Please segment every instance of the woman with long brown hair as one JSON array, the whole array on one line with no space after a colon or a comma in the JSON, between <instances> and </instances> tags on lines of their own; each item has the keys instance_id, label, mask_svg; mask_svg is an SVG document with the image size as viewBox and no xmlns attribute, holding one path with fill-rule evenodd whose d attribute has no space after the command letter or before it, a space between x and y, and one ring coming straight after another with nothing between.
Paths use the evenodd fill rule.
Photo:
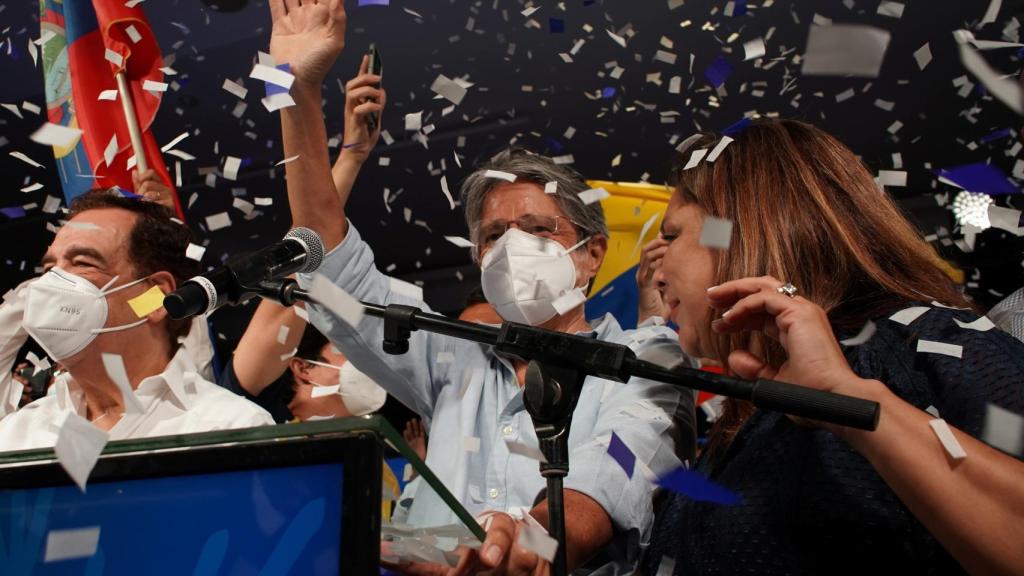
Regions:
<instances>
[{"instance_id":1,"label":"woman with long brown hair","mask_svg":"<svg viewBox=\"0 0 1024 576\"><path fill-rule=\"evenodd\" d=\"M676 574L727 573L891 573L1024 572L1024 463L979 441L990 405L1024 414L1024 344L984 324L972 310L929 245L924 242L852 152L826 133L798 121L757 121L729 143L712 134L699 135L682 153L681 160L691 165L708 150L727 145L718 158L675 170L676 188L661 229L669 245L656 277L687 354L720 359L744 378L762 377L878 401L882 407L878 430L869 432L791 418L730 400L695 468L739 495L741 503L727 507L674 496L658 521L646 568L651 575L674 560ZM731 243L726 249L700 245L702 227L718 223L708 217L732 221ZM939 440L948 431L958 444Z\"/></svg>"}]
</instances>

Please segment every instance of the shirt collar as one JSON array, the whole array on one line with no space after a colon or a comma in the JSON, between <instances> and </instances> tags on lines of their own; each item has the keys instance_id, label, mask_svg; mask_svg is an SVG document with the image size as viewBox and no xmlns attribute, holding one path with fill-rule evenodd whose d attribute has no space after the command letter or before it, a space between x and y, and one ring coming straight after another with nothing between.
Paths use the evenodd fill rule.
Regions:
<instances>
[{"instance_id":1,"label":"shirt collar","mask_svg":"<svg viewBox=\"0 0 1024 576\"><path fill-rule=\"evenodd\" d=\"M195 381L197 375L194 363L184 347L179 347L177 351L162 373L145 378L138 385L135 392L152 395L157 395L160 389L165 386L171 393L177 403L185 410L191 409L193 402L193 398L196 394ZM75 383L70 374L66 373L55 382L57 402L60 409L81 413L84 407L84 395L79 385Z\"/></svg>"}]
</instances>

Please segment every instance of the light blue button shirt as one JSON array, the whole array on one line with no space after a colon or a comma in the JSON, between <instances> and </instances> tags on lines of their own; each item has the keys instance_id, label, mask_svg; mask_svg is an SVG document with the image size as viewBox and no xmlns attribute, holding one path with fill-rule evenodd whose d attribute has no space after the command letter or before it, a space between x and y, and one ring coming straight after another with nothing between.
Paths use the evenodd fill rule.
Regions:
<instances>
[{"instance_id":1,"label":"light blue button shirt","mask_svg":"<svg viewBox=\"0 0 1024 576\"><path fill-rule=\"evenodd\" d=\"M318 305L309 306L310 319L356 367L429 422L428 466L472 515L489 510L530 509L545 487L536 461L509 451L506 440L537 447L538 442L511 362L485 345L422 331L412 332L406 355L389 355L382 350L383 320L367 316L353 328ZM615 535L603 553L608 562L592 574L631 574L642 545L646 545L653 520L652 501L653 486L638 465L631 477L606 452L612 431L632 450L638 462L655 472L664 472L678 465L671 428L673 414L693 411L693 394L670 386L634 377L625 384L589 376L585 381L570 425L570 470L563 487L586 494L600 504L612 519ZM318 272L358 299L377 304L405 304L428 310L424 302L410 296L409 290L393 291L391 279L375 267L372 252L351 223L344 241L327 255ZM602 340L628 345L640 357L663 363L695 362L682 354L675 333L659 325L625 332L609 314L594 325L594 335ZM407 522L423 527L458 522L446 505L427 488L416 493ZM299 283L307 288L313 277L300 274ZM571 508L565 515L571 521Z\"/></svg>"}]
</instances>

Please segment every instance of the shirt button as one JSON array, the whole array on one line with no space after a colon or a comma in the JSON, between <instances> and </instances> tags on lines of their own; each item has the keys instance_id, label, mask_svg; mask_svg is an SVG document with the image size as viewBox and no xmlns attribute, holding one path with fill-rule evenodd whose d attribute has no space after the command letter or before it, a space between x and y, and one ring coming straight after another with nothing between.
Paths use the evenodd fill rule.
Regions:
<instances>
[{"instance_id":1,"label":"shirt button","mask_svg":"<svg viewBox=\"0 0 1024 576\"><path fill-rule=\"evenodd\" d=\"M499 491L495 488L491 488L488 493L490 497L490 498L495 499L499 496Z\"/></svg>"},{"instance_id":2,"label":"shirt button","mask_svg":"<svg viewBox=\"0 0 1024 576\"><path fill-rule=\"evenodd\" d=\"M512 437L514 432L513 429L510 425L505 425L502 429L502 433L504 437L508 438Z\"/></svg>"}]
</instances>

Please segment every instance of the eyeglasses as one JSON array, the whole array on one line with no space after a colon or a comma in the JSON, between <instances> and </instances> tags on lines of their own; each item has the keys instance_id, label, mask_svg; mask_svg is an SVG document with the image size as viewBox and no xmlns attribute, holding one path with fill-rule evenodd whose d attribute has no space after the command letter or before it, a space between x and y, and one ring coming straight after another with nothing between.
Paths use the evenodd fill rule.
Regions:
<instances>
[{"instance_id":1,"label":"eyeglasses","mask_svg":"<svg viewBox=\"0 0 1024 576\"><path fill-rule=\"evenodd\" d=\"M562 216L553 216L526 214L514 220L494 220L483 225L480 230L478 238L478 250L482 252L490 248L499 238L506 233L509 227L514 225L517 229L542 238L551 239L573 231L573 222Z\"/></svg>"}]
</instances>

